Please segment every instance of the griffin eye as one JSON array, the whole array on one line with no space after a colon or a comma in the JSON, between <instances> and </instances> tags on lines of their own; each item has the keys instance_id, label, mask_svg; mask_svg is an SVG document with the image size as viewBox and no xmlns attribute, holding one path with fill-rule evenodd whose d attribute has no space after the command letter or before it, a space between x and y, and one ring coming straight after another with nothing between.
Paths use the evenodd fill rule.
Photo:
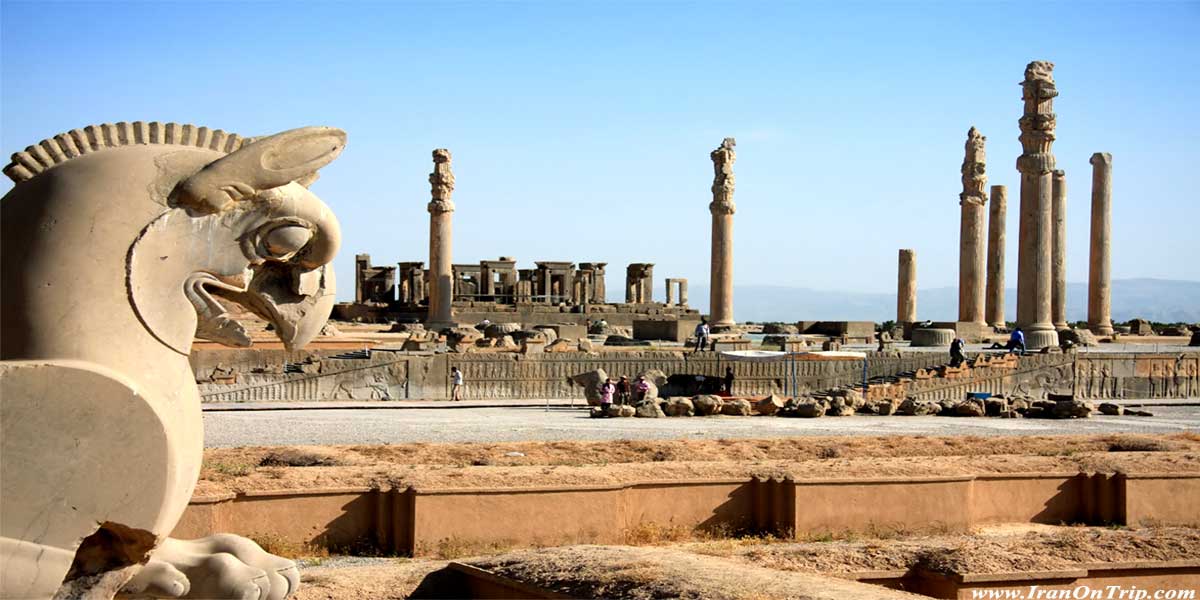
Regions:
<instances>
[{"instance_id":1,"label":"griffin eye","mask_svg":"<svg viewBox=\"0 0 1200 600\"><path fill-rule=\"evenodd\" d=\"M290 257L305 247L312 238L313 233L309 228L298 225L289 224L273 228L262 237L262 244L270 258L285 259Z\"/></svg>"}]
</instances>

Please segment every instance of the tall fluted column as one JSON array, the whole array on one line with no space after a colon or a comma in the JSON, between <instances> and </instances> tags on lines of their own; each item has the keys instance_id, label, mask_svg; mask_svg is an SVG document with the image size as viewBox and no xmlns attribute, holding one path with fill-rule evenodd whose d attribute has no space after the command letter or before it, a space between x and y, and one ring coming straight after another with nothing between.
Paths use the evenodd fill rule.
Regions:
<instances>
[{"instance_id":1,"label":"tall fluted column","mask_svg":"<svg viewBox=\"0 0 1200 600\"><path fill-rule=\"evenodd\" d=\"M912 323L916 321L916 309L917 293L916 270L915 249L899 249L898 272L897 305L897 315L896 322L901 323Z\"/></svg>"},{"instance_id":2,"label":"tall fluted column","mask_svg":"<svg viewBox=\"0 0 1200 600\"><path fill-rule=\"evenodd\" d=\"M1111 248L1111 184L1112 156L1108 153L1094 153L1090 160L1093 167L1089 275L1088 316L1088 328L1098 335L1111 335L1113 331L1111 316L1110 252Z\"/></svg>"},{"instance_id":3,"label":"tall fluted column","mask_svg":"<svg viewBox=\"0 0 1200 600\"><path fill-rule=\"evenodd\" d=\"M1052 263L1053 267L1051 299L1051 314L1052 322L1056 330L1067 329L1066 305L1066 190L1065 171L1056 169L1053 173L1052 206Z\"/></svg>"},{"instance_id":4,"label":"tall fluted column","mask_svg":"<svg viewBox=\"0 0 1200 600\"><path fill-rule=\"evenodd\" d=\"M991 188L991 202L988 225L988 245L985 317L988 324L994 327L1004 327L1006 323L1004 305L1005 296L1004 279L1006 240L1006 186L994 184Z\"/></svg>"},{"instance_id":5,"label":"tall fluted column","mask_svg":"<svg viewBox=\"0 0 1200 600\"><path fill-rule=\"evenodd\" d=\"M958 321L985 326L985 280L986 260L984 240L985 205L987 201L985 190L987 180L986 169L985 138L975 127L971 127L968 133L965 149L965 157L961 169L963 190L960 196L961 213L960 236L959 293L959 308Z\"/></svg>"},{"instance_id":6,"label":"tall fluted column","mask_svg":"<svg viewBox=\"0 0 1200 600\"><path fill-rule=\"evenodd\" d=\"M1019 120L1023 153L1017 160L1017 169L1021 173L1017 324L1025 333L1027 347L1032 349L1058 345L1058 337L1051 320L1052 258L1052 172L1055 166L1052 145L1055 138L1055 115L1053 111L1053 98L1058 95L1052 75L1053 63L1035 60L1027 66L1023 83L1024 116Z\"/></svg>"},{"instance_id":7,"label":"tall fluted column","mask_svg":"<svg viewBox=\"0 0 1200 600\"><path fill-rule=\"evenodd\" d=\"M452 214L455 208L451 198L454 187L454 176L450 167L451 155L447 149L435 149L432 154L434 163L434 170L429 177L433 197L427 207L430 214L430 253L429 257L430 271L429 302L427 327L432 330L453 326L452 303L453 296L452 273Z\"/></svg>"},{"instance_id":8,"label":"tall fluted column","mask_svg":"<svg viewBox=\"0 0 1200 600\"><path fill-rule=\"evenodd\" d=\"M734 150L735 142L734 138L725 138L720 146L710 154L714 167L715 176L712 188L713 199L709 206L712 217L710 291L710 315L711 325L714 330L730 329L735 323L732 308L733 296L732 270L733 266L733 215L736 209L733 199L735 181L733 167L736 157Z\"/></svg>"}]
</instances>

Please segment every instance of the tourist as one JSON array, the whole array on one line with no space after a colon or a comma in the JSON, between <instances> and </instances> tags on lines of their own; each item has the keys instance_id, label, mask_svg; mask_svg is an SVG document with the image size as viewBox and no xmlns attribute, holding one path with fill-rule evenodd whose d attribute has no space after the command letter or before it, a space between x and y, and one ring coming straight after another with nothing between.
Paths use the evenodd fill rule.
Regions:
<instances>
[{"instance_id":1,"label":"tourist","mask_svg":"<svg viewBox=\"0 0 1200 600\"><path fill-rule=\"evenodd\" d=\"M637 382L635 387L636 391L636 402L640 403L645 400L646 397L650 388L650 384L646 381L645 377L638 377Z\"/></svg>"},{"instance_id":2,"label":"tourist","mask_svg":"<svg viewBox=\"0 0 1200 600\"><path fill-rule=\"evenodd\" d=\"M696 326L695 331L696 345L695 350L700 352L704 350L708 342L710 334L710 329L706 320L702 318L701 322Z\"/></svg>"},{"instance_id":3,"label":"tourist","mask_svg":"<svg viewBox=\"0 0 1200 600\"><path fill-rule=\"evenodd\" d=\"M627 376L621 376L616 388L617 396L617 402L622 405L628 404L630 400L630 395L631 391L629 382Z\"/></svg>"},{"instance_id":4,"label":"tourist","mask_svg":"<svg viewBox=\"0 0 1200 600\"><path fill-rule=\"evenodd\" d=\"M601 387L600 394L601 409L607 414L608 409L613 402L613 398L616 387L611 378L607 378Z\"/></svg>"},{"instance_id":5,"label":"tourist","mask_svg":"<svg viewBox=\"0 0 1200 600\"><path fill-rule=\"evenodd\" d=\"M732 395L732 387L735 379L732 367L726 367L726 370L723 383L724 383L724 392L728 395Z\"/></svg>"},{"instance_id":6,"label":"tourist","mask_svg":"<svg viewBox=\"0 0 1200 600\"><path fill-rule=\"evenodd\" d=\"M462 372L456 367L452 367L451 370L452 394L452 401L461 401L463 392L464 382Z\"/></svg>"},{"instance_id":7,"label":"tourist","mask_svg":"<svg viewBox=\"0 0 1200 600\"><path fill-rule=\"evenodd\" d=\"M965 341L961 338L956 337L950 344L950 366L956 367L962 364L966 359L963 351L965 346Z\"/></svg>"},{"instance_id":8,"label":"tourist","mask_svg":"<svg viewBox=\"0 0 1200 600\"><path fill-rule=\"evenodd\" d=\"M1005 348L1010 352L1018 351L1022 355L1026 355L1026 343L1024 334L1020 327L1016 327L1013 331Z\"/></svg>"}]
</instances>

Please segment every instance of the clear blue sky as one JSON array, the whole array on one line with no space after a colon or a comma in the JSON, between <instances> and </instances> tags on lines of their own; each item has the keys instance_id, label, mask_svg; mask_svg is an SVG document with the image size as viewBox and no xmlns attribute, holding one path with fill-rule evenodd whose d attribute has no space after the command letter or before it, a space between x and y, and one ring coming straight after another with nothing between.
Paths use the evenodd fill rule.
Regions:
<instances>
[{"instance_id":1,"label":"clear blue sky","mask_svg":"<svg viewBox=\"0 0 1200 600\"><path fill-rule=\"evenodd\" d=\"M619 296L626 262L655 262L658 298L664 277L683 276L700 285L708 281L710 152L726 135L738 139L735 282L863 291L894 291L897 248L916 248L921 288L957 285L959 171L967 129L974 124L988 137L988 183L1009 185L1008 285L1016 284L1019 82L1028 60L1056 62L1059 166L1067 171L1069 195L1069 280L1086 281L1091 153L1104 150L1114 155L1113 276L1200 280L1200 206L1195 177L1200 162L1200 3L881 3L877 4L561 2L323 3L3 3L2 7L0 149L6 154L71 127L116 120L175 120L256 136L312 123L347 129L350 145L314 187L341 218L346 240L337 264L348 297L355 252L369 252L376 263L427 259L430 149L451 148L456 172L455 263L511 254L527 267L535 260L608 261L610 291Z\"/></svg>"}]
</instances>

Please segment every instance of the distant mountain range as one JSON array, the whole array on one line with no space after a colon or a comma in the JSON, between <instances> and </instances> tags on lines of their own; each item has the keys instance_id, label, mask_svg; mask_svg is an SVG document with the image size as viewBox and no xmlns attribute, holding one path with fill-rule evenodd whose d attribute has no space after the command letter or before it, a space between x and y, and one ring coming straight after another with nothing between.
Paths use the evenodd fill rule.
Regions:
<instances>
[{"instance_id":1,"label":"distant mountain range","mask_svg":"<svg viewBox=\"0 0 1200 600\"><path fill-rule=\"evenodd\" d=\"M745 285L735 286L734 311L737 321L857 320L882 321L896 318L896 294L824 291L798 287ZM1112 317L1121 323L1135 317L1160 322L1200 322L1200 282L1141 278L1112 280ZM957 317L957 287L918 290L917 315L921 320L952 321ZM1087 285L1083 283L1068 283L1067 310L1069 321L1087 320ZM689 302L694 307L707 314L709 295L708 286L694 285L689 289ZM1015 320L1016 304L1016 289L1007 289L1005 304L1007 320Z\"/></svg>"}]
</instances>

